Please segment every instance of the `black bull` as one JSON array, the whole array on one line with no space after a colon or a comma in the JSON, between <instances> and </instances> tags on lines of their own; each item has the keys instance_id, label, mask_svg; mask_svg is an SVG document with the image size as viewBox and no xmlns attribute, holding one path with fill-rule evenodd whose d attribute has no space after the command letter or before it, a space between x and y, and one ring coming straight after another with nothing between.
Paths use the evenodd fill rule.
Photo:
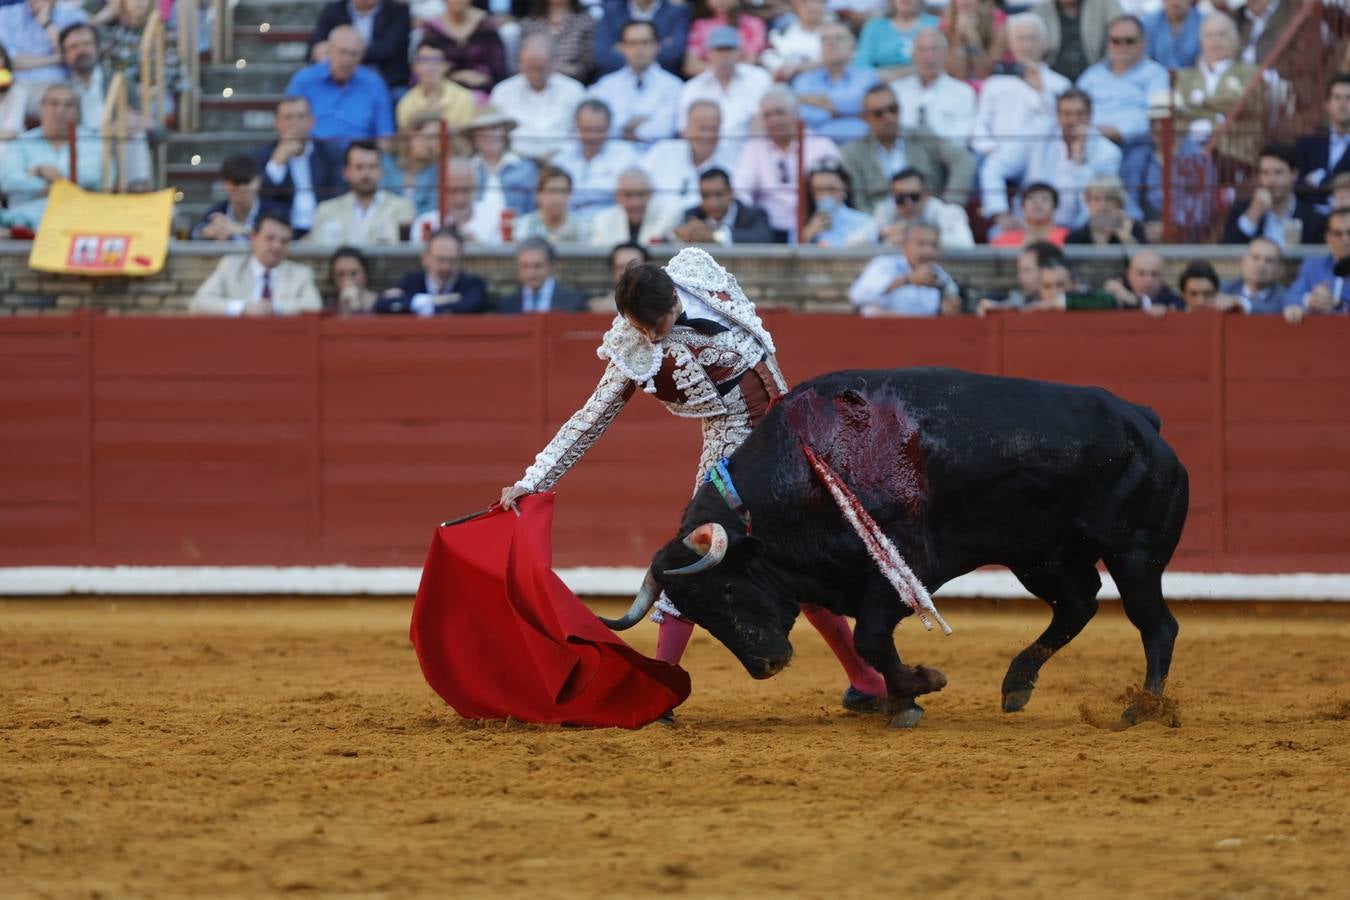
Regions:
<instances>
[{"instance_id":1,"label":"black bull","mask_svg":"<svg viewBox=\"0 0 1350 900\"><path fill-rule=\"evenodd\" d=\"M1100 559L1115 580L1127 615L1141 634L1146 660L1145 691L1161 696L1179 627L1164 602L1160 578L1181 536L1188 506L1188 473L1159 433L1160 421L1152 410L1123 401L1105 390L935 369L840 371L801 384L771 411L728 462L734 484L752 517L750 532L712 484L703 484L683 514L681 537L708 523L721 524L729 540L722 562L695 574L670 574L699 560L701 549L676 538L655 553L651 573L676 606L730 649L753 676L763 678L781 671L793 653L787 637L802 603L813 603L856 618L855 644L861 656L885 675L897 724L915 725L922 713L913 698L946 684L937 670L903 665L892 638L895 627L909 612L810 467L802 446L809 444L849 486L929 591L984 564L1006 565L1029 591L1049 603L1053 618L1044 633L1013 659L1002 685L1003 709L1017 712L1029 701L1042 663L1079 633L1096 612Z\"/></svg>"}]
</instances>

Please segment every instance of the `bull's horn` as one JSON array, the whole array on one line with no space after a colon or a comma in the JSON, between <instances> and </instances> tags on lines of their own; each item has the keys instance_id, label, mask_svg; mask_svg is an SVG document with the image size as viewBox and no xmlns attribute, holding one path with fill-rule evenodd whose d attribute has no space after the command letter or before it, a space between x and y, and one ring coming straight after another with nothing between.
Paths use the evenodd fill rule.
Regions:
<instances>
[{"instance_id":1,"label":"bull's horn","mask_svg":"<svg viewBox=\"0 0 1350 900\"><path fill-rule=\"evenodd\" d=\"M660 587L657 583L650 569L648 569L641 586L628 612L619 619L608 619L601 617L601 621L610 628L616 631L629 629L638 623L650 610L656 602L660 594Z\"/></svg>"},{"instance_id":2,"label":"bull's horn","mask_svg":"<svg viewBox=\"0 0 1350 900\"><path fill-rule=\"evenodd\" d=\"M717 523L706 523L693 530L682 540L686 547L701 554L701 558L688 566L665 571L664 575L686 575L695 574L711 568L721 562L728 548L728 537L724 527Z\"/></svg>"}]
</instances>

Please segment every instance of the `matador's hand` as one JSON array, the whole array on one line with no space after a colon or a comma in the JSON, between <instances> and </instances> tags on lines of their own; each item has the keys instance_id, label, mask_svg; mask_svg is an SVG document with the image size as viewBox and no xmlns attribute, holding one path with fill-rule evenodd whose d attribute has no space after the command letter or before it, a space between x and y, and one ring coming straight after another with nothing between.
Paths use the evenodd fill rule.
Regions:
<instances>
[{"instance_id":1,"label":"matador's hand","mask_svg":"<svg viewBox=\"0 0 1350 900\"><path fill-rule=\"evenodd\" d=\"M500 504L502 508L511 510L519 514L519 510L517 504L517 500L531 492L515 485L511 485L502 489Z\"/></svg>"}]
</instances>

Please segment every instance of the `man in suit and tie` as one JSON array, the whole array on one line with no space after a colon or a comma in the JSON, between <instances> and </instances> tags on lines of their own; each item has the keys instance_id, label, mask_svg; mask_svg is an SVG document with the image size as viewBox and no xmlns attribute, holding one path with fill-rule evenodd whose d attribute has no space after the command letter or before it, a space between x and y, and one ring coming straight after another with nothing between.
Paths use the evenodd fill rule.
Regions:
<instances>
[{"instance_id":1,"label":"man in suit and tie","mask_svg":"<svg viewBox=\"0 0 1350 900\"><path fill-rule=\"evenodd\" d=\"M516 264L519 289L504 297L497 304L497 311L503 314L561 312L582 312L586 310L586 298L582 293L560 283L555 276L556 253L552 245L542 238L536 237L523 240L516 249Z\"/></svg>"},{"instance_id":2,"label":"man in suit and tie","mask_svg":"<svg viewBox=\"0 0 1350 900\"><path fill-rule=\"evenodd\" d=\"M361 63L380 74L390 89L407 90L411 77L408 55L411 27L410 10L407 4L393 0L334 0L324 6L309 40L309 57L311 62L326 61L328 36L334 28L345 25L354 26L365 42L365 49Z\"/></svg>"},{"instance_id":3,"label":"man in suit and tie","mask_svg":"<svg viewBox=\"0 0 1350 900\"><path fill-rule=\"evenodd\" d=\"M1240 277L1221 286L1221 298L1232 298L1223 302L1224 306L1240 309L1247 314L1260 315L1278 315L1282 312L1285 290L1278 280L1281 272L1282 256L1279 246L1265 237L1257 237L1250 242L1240 264Z\"/></svg>"},{"instance_id":4,"label":"man in suit and tie","mask_svg":"<svg viewBox=\"0 0 1350 900\"><path fill-rule=\"evenodd\" d=\"M1342 73L1333 78L1328 86L1325 107L1328 128L1325 132L1299 137L1296 143L1296 159L1303 186L1318 188L1317 195L1325 199L1329 182L1338 175L1350 172L1350 73Z\"/></svg>"},{"instance_id":5,"label":"man in suit and tie","mask_svg":"<svg viewBox=\"0 0 1350 900\"><path fill-rule=\"evenodd\" d=\"M1300 244L1314 245L1322 243L1325 227L1325 219L1310 202L1293 194L1298 175L1295 148L1287 144L1268 144L1261 149L1258 160L1257 187L1246 202L1235 204L1228 217L1222 238L1222 244L1244 244L1258 236L1267 237L1284 251Z\"/></svg>"},{"instance_id":6,"label":"man in suit and tie","mask_svg":"<svg viewBox=\"0 0 1350 900\"><path fill-rule=\"evenodd\" d=\"M251 253L223 256L214 272L199 286L190 304L192 312L232 316L266 316L320 311L322 304L309 266L287 260L286 256L292 236L292 229L284 219L271 213L262 213L255 221L250 242Z\"/></svg>"},{"instance_id":7,"label":"man in suit and tie","mask_svg":"<svg viewBox=\"0 0 1350 900\"><path fill-rule=\"evenodd\" d=\"M685 222L673 230L674 238L689 243L751 244L756 243L774 243L777 237L763 208L736 202L728 172L718 167L712 167L699 176L699 189L702 203L684 211Z\"/></svg>"},{"instance_id":8,"label":"man in suit and tie","mask_svg":"<svg viewBox=\"0 0 1350 900\"><path fill-rule=\"evenodd\" d=\"M1329 253L1323 256L1305 258L1294 282L1285 292L1283 313L1287 322L1298 323L1309 313L1350 315L1350 207L1334 208L1328 217L1325 235L1325 243Z\"/></svg>"},{"instance_id":9,"label":"man in suit and tie","mask_svg":"<svg viewBox=\"0 0 1350 900\"><path fill-rule=\"evenodd\" d=\"M486 284L483 278L460 270L462 242L454 228L444 228L432 234L426 243L421 258L422 270L404 275L397 287L384 292L371 310L376 313L422 315L480 313L488 307Z\"/></svg>"},{"instance_id":10,"label":"man in suit and tie","mask_svg":"<svg viewBox=\"0 0 1350 900\"><path fill-rule=\"evenodd\" d=\"M350 188L348 192L319 204L309 240L336 245L390 245L399 243L402 229L410 228L416 213L412 202L406 198L378 188L382 174L380 150L372 141L355 141L346 149L343 176Z\"/></svg>"},{"instance_id":11,"label":"man in suit and tie","mask_svg":"<svg viewBox=\"0 0 1350 900\"><path fill-rule=\"evenodd\" d=\"M842 159L853 188L853 200L857 209L871 213L878 203L891 198L891 177L903 169L915 169L935 194L956 205L964 205L973 186L977 169L975 157L961 145L944 140L925 126L919 125L901 130L899 103L891 87L884 83L873 86L863 97L862 116L870 129L867 136L845 147Z\"/></svg>"},{"instance_id":12,"label":"man in suit and tie","mask_svg":"<svg viewBox=\"0 0 1350 900\"><path fill-rule=\"evenodd\" d=\"M315 124L309 101L302 96L287 96L277 103L275 118L277 140L255 152L254 159L263 176L261 195L266 210L277 213L290 222L296 237L303 237L312 228L318 204L343 192L346 187L342 178L343 160L341 152L336 146L312 140L311 135Z\"/></svg>"}]
</instances>

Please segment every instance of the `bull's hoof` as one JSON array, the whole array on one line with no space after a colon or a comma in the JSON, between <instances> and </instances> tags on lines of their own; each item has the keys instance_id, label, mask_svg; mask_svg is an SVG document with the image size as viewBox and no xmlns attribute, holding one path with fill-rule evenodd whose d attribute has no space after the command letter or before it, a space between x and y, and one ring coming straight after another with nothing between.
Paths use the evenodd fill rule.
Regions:
<instances>
[{"instance_id":1,"label":"bull's hoof","mask_svg":"<svg viewBox=\"0 0 1350 900\"><path fill-rule=\"evenodd\" d=\"M1126 698L1131 701L1122 713L1121 720L1128 727L1148 721L1157 722L1168 727L1180 727L1178 703L1174 698L1132 688L1126 692Z\"/></svg>"},{"instance_id":2,"label":"bull's hoof","mask_svg":"<svg viewBox=\"0 0 1350 900\"><path fill-rule=\"evenodd\" d=\"M886 698L868 694L850 685L843 694L842 703L845 709L857 713L872 713L885 712L887 708Z\"/></svg>"},{"instance_id":3,"label":"bull's hoof","mask_svg":"<svg viewBox=\"0 0 1350 900\"><path fill-rule=\"evenodd\" d=\"M917 704L911 704L892 716L888 723L889 727L908 729L916 727L922 718L924 711L922 707Z\"/></svg>"},{"instance_id":4,"label":"bull's hoof","mask_svg":"<svg viewBox=\"0 0 1350 900\"><path fill-rule=\"evenodd\" d=\"M920 687L916 694L930 693L940 691L947 685L948 679L941 670L931 667L921 665L914 668L914 674L919 683Z\"/></svg>"},{"instance_id":5,"label":"bull's hoof","mask_svg":"<svg viewBox=\"0 0 1350 900\"><path fill-rule=\"evenodd\" d=\"M1002 708L1005 713L1010 713L1019 712L1023 710L1031 698L1033 693L1031 688L1006 692L1003 696Z\"/></svg>"}]
</instances>

